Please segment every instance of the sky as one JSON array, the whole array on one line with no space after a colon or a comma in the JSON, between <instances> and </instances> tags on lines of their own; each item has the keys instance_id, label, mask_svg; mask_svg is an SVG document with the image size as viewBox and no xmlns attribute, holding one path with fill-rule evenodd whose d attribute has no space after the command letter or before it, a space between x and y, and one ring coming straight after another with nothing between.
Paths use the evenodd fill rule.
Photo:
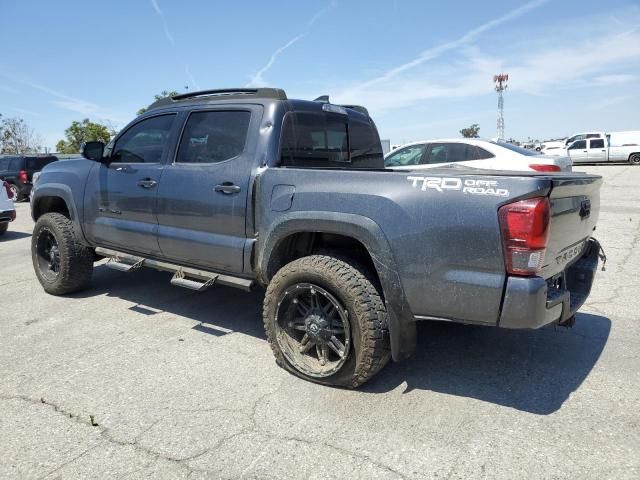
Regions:
<instances>
[{"instance_id":1,"label":"sky","mask_svg":"<svg viewBox=\"0 0 640 480\"><path fill-rule=\"evenodd\" d=\"M0 115L23 118L52 150L72 121L88 118L122 129L159 91L254 86L282 87L290 98L312 99L328 93L332 102L366 105L384 138L398 144L420 139L458 137L460 129L477 122L482 137L496 136L497 100L492 81L494 73L510 74L505 99L505 137L548 139L585 131L640 130L640 0L495 0L475 1L379 0L218 1L190 0L68 1L0 0Z\"/></svg>"}]
</instances>

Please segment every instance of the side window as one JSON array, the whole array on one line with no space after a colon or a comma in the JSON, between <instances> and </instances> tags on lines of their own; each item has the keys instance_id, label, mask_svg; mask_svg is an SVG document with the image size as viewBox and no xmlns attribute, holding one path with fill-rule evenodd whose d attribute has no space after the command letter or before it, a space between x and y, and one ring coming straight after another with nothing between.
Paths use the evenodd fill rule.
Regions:
<instances>
[{"instance_id":1,"label":"side window","mask_svg":"<svg viewBox=\"0 0 640 480\"><path fill-rule=\"evenodd\" d=\"M327 113L313 113L300 112L287 114L284 121L281 139L281 166L311 167L344 167L344 163L350 161L347 131L347 118L343 115Z\"/></svg>"},{"instance_id":2,"label":"side window","mask_svg":"<svg viewBox=\"0 0 640 480\"><path fill-rule=\"evenodd\" d=\"M595 140L590 140L590 148L593 149L603 149L604 147L604 139L593 139Z\"/></svg>"},{"instance_id":3,"label":"side window","mask_svg":"<svg viewBox=\"0 0 640 480\"><path fill-rule=\"evenodd\" d=\"M176 163L215 163L224 161L240 155L244 151L251 114L249 111L205 111L201 112L193 112L189 117L180 144L176 159Z\"/></svg>"},{"instance_id":4,"label":"side window","mask_svg":"<svg viewBox=\"0 0 640 480\"><path fill-rule=\"evenodd\" d=\"M481 160L485 159L494 158L494 155L486 150L480 147L473 145L469 145L469 147L471 151L470 160Z\"/></svg>"},{"instance_id":5,"label":"side window","mask_svg":"<svg viewBox=\"0 0 640 480\"><path fill-rule=\"evenodd\" d=\"M582 149L586 149L586 140L579 140L575 142L568 148L571 150Z\"/></svg>"},{"instance_id":6,"label":"side window","mask_svg":"<svg viewBox=\"0 0 640 480\"><path fill-rule=\"evenodd\" d=\"M587 134L586 137L587 139L596 138L601 138L601 135L599 133L596 133L592 134Z\"/></svg>"},{"instance_id":7,"label":"side window","mask_svg":"<svg viewBox=\"0 0 640 480\"><path fill-rule=\"evenodd\" d=\"M448 163L448 153L447 144L438 143L428 144L427 147L426 157L428 160L428 164Z\"/></svg>"},{"instance_id":8,"label":"side window","mask_svg":"<svg viewBox=\"0 0 640 480\"><path fill-rule=\"evenodd\" d=\"M462 143L436 143L428 145L428 163L430 164L451 163L470 160L473 160L475 154L472 148L466 144Z\"/></svg>"},{"instance_id":9,"label":"side window","mask_svg":"<svg viewBox=\"0 0 640 480\"><path fill-rule=\"evenodd\" d=\"M395 151L385 159L385 167L404 166L416 165L420 164L424 153L425 147L424 145L413 145Z\"/></svg>"},{"instance_id":10,"label":"side window","mask_svg":"<svg viewBox=\"0 0 640 480\"><path fill-rule=\"evenodd\" d=\"M349 142L351 154L351 161L354 167L363 166L375 167L380 168L384 162L382 147L377 130L372 122L352 119L349 123Z\"/></svg>"},{"instance_id":11,"label":"side window","mask_svg":"<svg viewBox=\"0 0 640 480\"><path fill-rule=\"evenodd\" d=\"M168 141L169 135L175 118L175 114L169 114L146 119L134 125L118 138L114 146L111 158L111 162L129 163L159 163Z\"/></svg>"}]
</instances>

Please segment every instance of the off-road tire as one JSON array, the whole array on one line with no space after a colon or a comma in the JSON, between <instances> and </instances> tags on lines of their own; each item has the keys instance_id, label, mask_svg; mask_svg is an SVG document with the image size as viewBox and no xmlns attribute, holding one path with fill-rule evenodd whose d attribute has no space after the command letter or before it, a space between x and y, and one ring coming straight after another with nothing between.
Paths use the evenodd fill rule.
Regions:
<instances>
[{"instance_id":1,"label":"off-road tire","mask_svg":"<svg viewBox=\"0 0 640 480\"><path fill-rule=\"evenodd\" d=\"M4 223L0 223L0 235L3 235L8 229L9 223L7 222L2 222Z\"/></svg>"},{"instance_id":2,"label":"off-road tire","mask_svg":"<svg viewBox=\"0 0 640 480\"><path fill-rule=\"evenodd\" d=\"M313 255L298 259L284 266L275 274L266 291L263 308L263 318L266 335L278 365L293 374L306 380L326 385L350 388L355 388L363 384L383 368L390 358L390 350L388 332L388 316L379 291L368 278L369 274L359 265L346 259L327 255ZM312 283L326 290L338 299L348 313L352 339L348 358L340 370L328 377L317 378L309 376L296 369L287 359L280 348L276 339L277 326L276 321L279 300L286 289L299 283Z\"/></svg>"},{"instance_id":3,"label":"off-road tire","mask_svg":"<svg viewBox=\"0 0 640 480\"><path fill-rule=\"evenodd\" d=\"M84 289L90 284L93 271L94 255L93 249L84 246L77 240L71 220L59 213L48 213L41 216L35 224L31 242L32 260L36 276L46 292L55 295L63 295L77 292ZM60 266L59 271L55 279L51 280L44 276L37 258L37 246L39 237L45 230L51 233L57 242L60 254Z\"/></svg>"},{"instance_id":4,"label":"off-road tire","mask_svg":"<svg viewBox=\"0 0 640 480\"><path fill-rule=\"evenodd\" d=\"M640 165L640 154L638 153L634 153L636 154L632 154L629 158L629 163L633 165Z\"/></svg>"}]
</instances>

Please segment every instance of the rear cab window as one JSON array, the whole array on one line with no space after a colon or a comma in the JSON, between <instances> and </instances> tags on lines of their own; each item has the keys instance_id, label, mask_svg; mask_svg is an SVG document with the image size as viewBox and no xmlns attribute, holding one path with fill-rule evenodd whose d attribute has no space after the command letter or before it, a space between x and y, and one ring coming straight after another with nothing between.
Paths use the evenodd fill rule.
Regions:
<instances>
[{"instance_id":1,"label":"rear cab window","mask_svg":"<svg viewBox=\"0 0 640 480\"><path fill-rule=\"evenodd\" d=\"M359 168L384 168L382 148L377 131L370 119L356 119L339 113L298 111L287 113L283 121L280 148L280 166L289 167L358 169Z\"/></svg>"}]
</instances>

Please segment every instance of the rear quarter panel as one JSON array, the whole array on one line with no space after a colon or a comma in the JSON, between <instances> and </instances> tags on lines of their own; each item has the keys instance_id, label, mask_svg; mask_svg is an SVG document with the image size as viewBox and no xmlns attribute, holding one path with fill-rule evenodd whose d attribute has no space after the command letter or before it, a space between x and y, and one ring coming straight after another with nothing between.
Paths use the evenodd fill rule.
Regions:
<instances>
[{"instance_id":1,"label":"rear quarter panel","mask_svg":"<svg viewBox=\"0 0 640 480\"><path fill-rule=\"evenodd\" d=\"M264 242L282 219L293 212L330 212L335 215L352 214L370 219L380 228L389 245L392 265L386 266L397 272L407 301L413 314L486 324L497 324L505 279L505 273L497 210L503 204L515 199L548 194L550 181L544 177L523 176L516 178L489 174L463 173L452 170L433 169L427 172L314 170L287 168L270 168L264 172L259 180L261 192L258 210L258 221L261 229L260 242ZM496 182L494 188L504 190L500 196L464 192L465 181L474 186L478 180ZM293 186L291 207L283 212L280 199L275 210L272 206L272 193L282 191L282 185ZM436 185L444 179L444 188L425 187L425 178L431 179L429 185ZM450 188L459 184L461 189Z\"/></svg>"}]
</instances>

